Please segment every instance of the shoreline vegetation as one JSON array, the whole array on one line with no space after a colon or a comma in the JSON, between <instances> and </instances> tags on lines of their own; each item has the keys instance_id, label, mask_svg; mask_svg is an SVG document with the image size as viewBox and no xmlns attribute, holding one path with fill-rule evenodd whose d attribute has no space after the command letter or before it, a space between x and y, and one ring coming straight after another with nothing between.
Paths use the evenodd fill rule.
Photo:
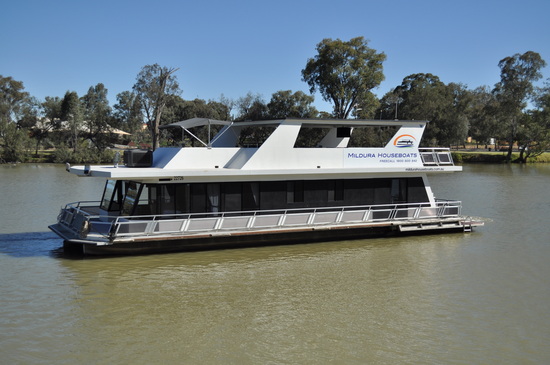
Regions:
<instances>
[{"instance_id":1,"label":"shoreline vegetation","mask_svg":"<svg viewBox=\"0 0 550 365\"><path fill-rule=\"evenodd\" d=\"M506 152L479 150L453 150L452 155L453 159L456 164L473 163L487 163L494 164L507 163L507 156ZM529 157L526 162L527 164L536 163L550 163L550 152L546 152L534 157ZM512 155L511 163L522 163L518 161L519 157L519 152L513 152Z\"/></svg>"},{"instance_id":2,"label":"shoreline vegetation","mask_svg":"<svg viewBox=\"0 0 550 365\"><path fill-rule=\"evenodd\" d=\"M508 153L501 151L490 151L480 148L470 148L466 148L456 149L452 149L451 152L455 164L482 163L496 164L507 163L506 158ZM25 163L46 163L59 164L60 162L56 161L56 151L53 149L49 150L41 150L36 154L33 153ZM550 163L550 152L545 152L537 156L528 158L526 163ZM93 164L109 164L112 160L109 156L115 157L114 156L117 150L111 150L111 154L107 153L101 161L89 161ZM512 163L518 163L519 151L515 151L512 155ZM0 164L15 164L0 160Z\"/></svg>"}]
</instances>

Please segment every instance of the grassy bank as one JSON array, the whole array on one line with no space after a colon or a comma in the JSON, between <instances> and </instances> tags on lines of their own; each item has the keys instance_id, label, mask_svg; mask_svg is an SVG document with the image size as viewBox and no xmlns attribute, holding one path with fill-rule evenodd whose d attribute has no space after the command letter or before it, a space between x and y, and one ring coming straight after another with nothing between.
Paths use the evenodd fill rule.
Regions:
<instances>
[{"instance_id":1,"label":"grassy bank","mask_svg":"<svg viewBox=\"0 0 550 365\"><path fill-rule=\"evenodd\" d=\"M502 152L476 151L452 151L453 160L457 163L506 163L506 153ZM550 152L546 152L541 155L528 159L527 163L550 163ZM516 161L519 157L519 153L512 153L512 161Z\"/></svg>"}]
</instances>

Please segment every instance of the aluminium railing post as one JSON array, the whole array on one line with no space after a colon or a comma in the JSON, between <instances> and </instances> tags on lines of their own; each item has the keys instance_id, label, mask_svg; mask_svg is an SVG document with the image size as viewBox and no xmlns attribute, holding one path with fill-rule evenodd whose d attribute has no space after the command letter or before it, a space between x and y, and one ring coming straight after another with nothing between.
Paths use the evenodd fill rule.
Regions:
<instances>
[{"instance_id":1,"label":"aluminium railing post","mask_svg":"<svg viewBox=\"0 0 550 365\"><path fill-rule=\"evenodd\" d=\"M341 223L342 221L343 216L344 212L344 208L340 208L342 209L339 211L335 220L335 223Z\"/></svg>"},{"instance_id":2,"label":"aluminium railing post","mask_svg":"<svg viewBox=\"0 0 550 365\"><path fill-rule=\"evenodd\" d=\"M315 219L316 213L316 209L314 209L310 214L308 218L307 224L310 225L312 225Z\"/></svg>"},{"instance_id":3,"label":"aluminium railing post","mask_svg":"<svg viewBox=\"0 0 550 365\"><path fill-rule=\"evenodd\" d=\"M285 226L284 225L286 218L287 210L285 210L281 215L279 218L277 225L279 227Z\"/></svg>"}]
</instances>

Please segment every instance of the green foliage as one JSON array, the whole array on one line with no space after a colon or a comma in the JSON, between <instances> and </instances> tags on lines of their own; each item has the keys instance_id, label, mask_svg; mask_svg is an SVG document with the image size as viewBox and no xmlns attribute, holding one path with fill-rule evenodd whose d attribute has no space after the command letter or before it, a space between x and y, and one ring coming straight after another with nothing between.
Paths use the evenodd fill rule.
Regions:
<instances>
[{"instance_id":1,"label":"green foliage","mask_svg":"<svg viewBox=\"0 0 550 365\"><path fill-rule=\"evenodd\" d=\"M129 133L133 134L142 130L143 122L143 115L141 112L141 102L139 98L135 93L128 91L124 91L116 96L117 100L117 104L114 105L113 122L113 126Z\"/></svg>"},{"instance_id":2,"label":"green foliage","mask_svg":"<svg viewBox=\"0 0 550 365\"><path fill-rule=\"evenodd\" d=\"M116 152L112 150L107 150L99 151L97 148L88 146L84 143L75 151L65 145L62 145L56 149L52 155L52 162L57 163L91 164L109 163L113 161Z\"/></svg>"},{"instance_id":3,"label":"green foliage","mask_svg":"<svg viewBox=\"0 0 550 365\"><path fill-rule=\"evenodd\" d=\"M453 152L451 154L453 160L455 164L462 164L464 162L463 155L464 154Z\"/></svg>"},{"instance_id":4,"label":"green foliage","mask_svg":"<svg viewBox=\"0 0 550 365\"><path fill-rule=\"evenodd\" d=\"M318 89L324 100L333 103L334 109L333 113L336 118L346 119L359 102L368 100L367 93L381 83L384 79L382 63L386 60L386 55L368 47L368 41L361 37L356 37L347 42L338 39L334 40L327 38L320 42L316 48L318 53L315 57L308 60L306 66L302 71L302 78L310 87L311 94Z\"/></svg>"},{"instance_id":5,"label":"green foliage","mask_svg":"<svg viewBox=\"0 0 550 365\"><path fill-rule=\"evenodd\" d=\"M101 151L109 145L109 137L106 132L110 130L111 117L112 113L107 97L108 91L101 82L94 87L90 87L86 95L81 98L85 122L84 122L87 132L87 136Z\"/></svg>"},{"instance_id":6,"label":"green foliage","mask_svg":"<svg viewBox=\"0 0 550 365\"><path fill-rule=\"evenodd\" d=\"M249 92L246 96L239 98L236 103L237 111L238 115L236 118L237 121L252 120L259 120L268 119L268 108L260 94L253 94Z\"/></svg>"},{"instance_id":7,"label":"green foliage","mask_svg":"<svg viewBox=\"0 0 550 365\"><path fill-rule=\"evenodd\" d=\"M267 113L269 119L290 118L315 118L318 114L316 108L311 105L314 101L313 96L307 95L300 91L294 93L290 90L286 90L284 91L279 91L273 94L271 99L267 106L268 110Z\"/></svg>"},{"instance_id":8,"label":"green foliage","mask_svg":"<svg viewBox=\"0 0 550 365\"><path fill-rule=\"evenodd\" d=\"M33 103L32 99L28 93L24 91L24 87L22 82L14 80L12 77L4 77L0 74L0 121L7 123L11 123L18 122L25 117L28 113L34 114L33 110Z\"/></svg>"},{"instance_id":9,"label":"green foliage","mask_svg":"<svg viewBox=\"0 0 550 365\"><path fill-rule=\"evenodd\" d=\"M533 96L534 88L533 82L539 80L542 76L539 70L547 65L538 53L530 51L523 54L516 54L513 56L502 59L498 64L501 70L501 81L495 85L493 92L498 100L499 104L498 114L502 124L501 129L507 140L510 147L509 148L507 158L510 162L512 158L512 147L518 136L522 111L525 109L528 100Z\"/></svg>"},{"instance_id":10,"label":"green foliage","mask_svg":"<svg viewBox=\"0 0 550 365\"><path fill-rule=\"evenodd\" d=\"M79 136L82 130L83 118L83 107L79 98L76 92L71 92L67 91L62 101L61 106L61 118L62 122L66 122L66 126L69 132L70 139L70 143L74 150L76 150L78 144Z\"/></svg>"},{"instance_id":11,"label":"green foliage","mask_svg":"<svg viewBox=\"0 0 550 365\"><path fill-rule=\"evenodd\" d=\"M8 123L0 120L0 160L7 162L26 162L30 157L33 146L33 142L29 137L25 130L20 129L15 123Z\"/></svg>"},{"instance_id":12,"label":"green foliage","mask_svg":"<svg viewBox=\"0 0 550 365\"><path fill-rule=\"evenodd\" d=\"M437 76L430 74L414 74L406 77L401 84L391 92L385 95L381 102L381 106L379 112L382 118L392 119L419 120L426 120L430 121L426 129L423 139L424 145L437 145L442 146L461 145L468 135L470 123L470 114L473 106L474 96L464 85L455 83L444 84Z\"/></svg>"},{"instance_id":13,"label":"green foliage","mask_svg":"<svg viewBox=\"0 0 550 365\"><path fill-rule=\"evenodd\" d=\"M152 135L153 149L160 147L159 134L159 128L164 110L167 103L167 97L170 95L179 95L181 92L176 76L174 74L178 69L163 67L157 64L152 65L147 65L143 67L137 77L136 82L132 88L141 102L143 111L148 125Z\"/></svg>"}]
</instances>

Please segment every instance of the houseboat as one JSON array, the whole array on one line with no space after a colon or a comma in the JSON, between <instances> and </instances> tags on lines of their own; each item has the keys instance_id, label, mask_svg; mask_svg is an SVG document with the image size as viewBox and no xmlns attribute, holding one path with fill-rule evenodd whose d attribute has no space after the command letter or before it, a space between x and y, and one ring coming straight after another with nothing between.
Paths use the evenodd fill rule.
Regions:
<instances>
[{"instance_id":1,"label":"houseboat","mask_svg":"<svg viewBox=\"0 0 550 365\"><path fill-rule=\"evenodd\" d=\"M101 200L96 202L73 202L61 209L57 223L48 227L64 240L64 249L89 255L136 254L337 240L429 232L470 231L484 222L461 215L461 201L435 199L427 175L462 171L454 164L449 149L418 147L428 121L335 120L319 119L289 119L262 121L228 122L202 118L195 118L164 126L181 144L177 147L164 147L151 151L135 149L124 151L124 163L105 166L67 166L68 171L79 176L106 180Z\"/></svg>"}]
</instances>

